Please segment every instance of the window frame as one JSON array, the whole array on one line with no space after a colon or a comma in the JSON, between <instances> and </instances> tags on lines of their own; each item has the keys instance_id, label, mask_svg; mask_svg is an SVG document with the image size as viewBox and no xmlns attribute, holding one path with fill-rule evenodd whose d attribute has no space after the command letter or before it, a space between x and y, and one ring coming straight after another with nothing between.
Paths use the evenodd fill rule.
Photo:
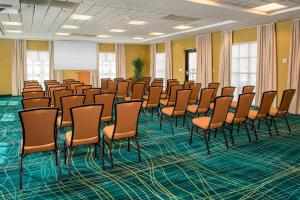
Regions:
<instances>
[{"instance_id":1,"label":"window frame","mask_svg":"<svg viewBox=\"0 0 300 200\"><path fill-rule=\"evenodd\" d=\"M117 71L116 62L116 54L115 52L111 52L103 51L104 52L99 51L98 60L99 70L98 75L100 79L104 78L108 78L112 79L116 78ZM103 73L101 73L101 60L103 60L99 58L101 57L100 54L114 54L114 60L115 66L114 64L115 69L115 73L112 73L113 74L109 76L103 76ZM111 73L110 70L108 70L108 74L110 74ZM112 61L107 61L110 62Z\"/></svg>"},{"instance_id":2,"label":"window frame","mask_svg":"<svg viewBox=\"0 0 300 200\"><path fill-rule=\"evenodd\" d=\"M166 74L166 53L164 52L159 52L161 53L156 53L155 58L155 72L154 77L156 78L165 78ZM158 58L157 60L158 55L162 55L162 54L164 55L164 59L163 63L160 59L159 65L160 64L164 63L163 67L164 66L163 70L164 68L163 72L164 72L162 77L160 75L159 77L157 71L158 67L157 69L158 63Z\"/></svg>"}]
</instances>

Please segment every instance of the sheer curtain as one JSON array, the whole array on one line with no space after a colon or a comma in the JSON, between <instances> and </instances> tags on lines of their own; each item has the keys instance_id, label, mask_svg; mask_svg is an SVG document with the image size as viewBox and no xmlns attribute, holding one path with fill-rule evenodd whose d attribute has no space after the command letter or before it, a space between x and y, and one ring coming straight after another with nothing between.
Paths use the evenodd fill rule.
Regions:
<instances>
[{"instance_id":1,"label":"sheer curtain","mask_svg":"<svg viewBox=\"0 0 300 200\"><path fill-rule=\"evenodd\" d=\"M61 70L55 70L54 67L54 46L53 41L49 41L49 63L50 75L50 79L52 80L56 80L60 82L61 84L63 81L63 71Z\"/></svg>"},{"instance_id":2,"label":"sheer curtain","mask_svg":"<svg viewBox=\"0 0 300 200\"><path fill-rule=\"evenodd\" d=\"M151 44L150 47L150 77L155 78L156 64L156 44Z\"/></svg>"},{"instance_id":3,"label":"sheer curtain","mask_svg":"<svg viewBox=\"0 0 300 200\"><path fill-rule=\"evenodd\" d=\"M96 70L90 70L90 83L93 87L98 88L96 87L100 87L99 78L99 48L100 44L97 44L96 49Z\"/></svg>"},{"instance_id":4,"label":"sheer curtain","mask_svg":"<svg viewBox=\"0 0 300 200\"><path fill-rule=\"evenodd\" d=\"M208 84L208 83L212 82L212 49L211 34L207 34L205 35L201 35L196 37L197 60L196 77L196 81L203 84L201 85L205 88Z\"/></svg>"},{"instance_id":5,"label":"sheer curtain","mask_svg":"<svg viewBox=\"0 0 300 200\"><path fill-rule=\"evenodd\" d=\"M26 41L24 40L14 40L13 53L13 57L12 76L12 95L15 96L21 95L23 90L24 82L26 79L27 81L27 73L26 66L27 68L26 51Z\"/></svg>"},{"instance_id":6,"label":"sheer curtain","mask_svg":"<svg viewBox=\"0 0 300 200\"><path fill-rule=\"evenodd\" d=\"M296 114L300 114L300 90L299 92L300 84L300 20L295 20L293 21L292 32L292 37L290 47L289 67L288 70L288 88L295 89L296 89L296 92L291 104L290 108L290 112Z\"/></svg>"},{"instance_id":7,"label":"sheer curtain","mask_svg":"<svg viewBox=\"0 0 300 200\"><path fill-rule=\"evenodd\" d=\"M172 69L173 65L172 60L172 43L171 41L167 41L165 44L166 60L166 64L165 77L166 81L168 79L172 79L173 77L173 73Z\"/></svg>"},{"instance_id":8,"label":"sheer curtain","mask_svg":"<svg viewBox=\"0 0 300 200\"><path fill-rule=\"evenodd\" d=\"M263 92L271 90L276 90L277 86L276 87L277 82L276 50L276 44L275 25L273 22L272 24L262 25L257 27L257 62L256 85L256 105L259 106L263 93ZM274 105L276 105L276 98L274 101Z\"/></svg>"},{"instance_id":9,"label":"sheer curtain","mask_svg":"<svg viewBox=\"0 0 300 200\"><path fill-rule=\"evenodd\" d=\"M126 76L125 57L125 45L123 44L117 44L115 45L116 61L116 74L117 78L124 78L125 80Z\"/></svg>"},{"instance_id":10,"label":"sheer curtain","mask_svg":"<svg viewBox=\"0 0 300 200\"><path fill-rule=\"evenodd\" d=\"M231 67L232 47L232 31L223 31L221 34L220 50L219 67L219 77L220 87L228 86L230 85Z\"/></svg>"}]
</instances>

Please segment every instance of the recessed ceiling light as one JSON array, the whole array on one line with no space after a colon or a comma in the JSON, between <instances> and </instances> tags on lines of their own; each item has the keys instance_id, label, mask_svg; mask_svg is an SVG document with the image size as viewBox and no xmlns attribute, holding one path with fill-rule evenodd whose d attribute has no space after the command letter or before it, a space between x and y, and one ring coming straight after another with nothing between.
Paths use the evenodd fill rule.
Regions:
<instances>
[{"instance_id":1,"label":"recessed ceiling light","mask_svg":"<svg viewBox=\"0 0 300 200\"><path fill-rule=\"evenodd\" d=\"M70 19L81 20L89 20L93 17L92 16L84 15L72 14L70 17Z\"/></svg>"},{"instance_id":2,"label":"recessed ceiling light","mask_svg":"<svg viewBox=\"0 0 300 200\"><path fill-rule=\"evenodd\" d=\"M134 40L142 40L146 38L140 37L133 37Z\"/></svg>"},{"instance_id":3,"label":"recessed ceiling light","mask_svg":"<svg viewBox=\"0 0 300 200\"><path fill-rule=\"evenodd\" d=\"M111 29L108 31L113 32L125 32L127 30L119 29Z\"/></svg>"},{"instance_id":4,"label":"recessed ceiling light","mask_svg":"<svg viewBox=\"0 0 300 200\"><path fill-rule=\"evenodd\" d=\"M216 1L210 0L185 0L187 1L195 3L203 4L207 5L218 6L219 5Z\"/></svg>"},{"instance_id":5,"label":"recessed ceiling light","mask_svg":"<svg viewBox=\"0 0 300 200\"><path fill-rule=\"evenodd\" d=\"M165 33L157 32L152 32L148 34L156 36L162 35Z\"/></svg>"},{"instance_id":6,"label":"recessed ceiling light","mask_svg":"<svg viewBox=\"0 0 300 200\"><path fill-rule=\"evenodd\" d=\"M71 35L69 34L71 33L58 32L57 31L56 35L65 36Z\"/></svg>"},{"instance_id":7,"label":"recessed ceiling light","mask_svg":"<svg viewBox=\"0 0 300 200\"><path fill-rule=\"evenodd\" d=\"M7 33L23 33L23 31L21 30L6 30Z\"/></svg>"},{"instance_id":8,"label":"recessed ceiling light","mask_svg":"<svg viewBox=\"0 0 300 200\"><path fill-rule=\"evenodd\" d=\"M15 22L5 21L1 21L2 25L6 25L15 26L20 26L23 24L20 22Z\"/></svg>"},{"instance_id":9,"label":"recessed ceiling light","mask_svg":"<svg viewBox=\"0 0 300 200\"><path fill-rule=\"evenodd\" d=\"M112 36L107 35L97 35L97 37L102 38L108 38Z\"/></svg>"},{"instance_id":10,"label":"recessed ceiling light","mask_svg":"<svg viewBox=\"0 0 300 200\"><path fill-rule=\"evenodd\" d=\"M134 20L130 20L132 21L128 22L128 24L133 25L142 25L146 23L145 21Z\"/></svg>"},{"instance_id":11,"label":"recessed ceiling light","mask_svg":"<svg viewBox=\"0 0 300 200\"><path fill-rule=\"evenodd\" d=\"M184 25L180 25L173 27L174 29L183 30L189 29L193 27L185 25Z\"/></svg>"},{"instance_id":12,"label":"recessed ceiling light","mask_svg":"<svg viewBox=\"0 0 300 200\"><path fill-rule=\"evenodd\" d=\"M60 28L67 29L78 29L79 27L78 26L70 25L64 25Z\"/></svg>"},{"instance_id":13,"label":"recessed ceiling light","mask_svg":"<svg viewBox=\"0 0 300 200\"><path fill-rule=\"evenodd\" d=\"M259 6L252 9L255 10L262 12L269 12L281 9L288 7L280 4L275 3L271 3L269 4L265 4L267 5Z\"/></svg>"}]
</instances>

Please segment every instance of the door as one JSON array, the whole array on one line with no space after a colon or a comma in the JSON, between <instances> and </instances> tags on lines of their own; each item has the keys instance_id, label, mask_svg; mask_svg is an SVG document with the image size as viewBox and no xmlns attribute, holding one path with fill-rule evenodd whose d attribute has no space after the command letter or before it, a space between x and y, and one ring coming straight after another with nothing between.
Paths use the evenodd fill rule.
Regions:
<instances>
[{"instance_id":1,"label":"door","mask_svg":"<svg viewBox=\"0 0 300 200\"><path fill-rule=\"evenodd\" d=\"M196 81L196 60L197 58L196 49L187 49L189 50L185 50L185 80L188 81Z\"/></svg>"}]
</instances>

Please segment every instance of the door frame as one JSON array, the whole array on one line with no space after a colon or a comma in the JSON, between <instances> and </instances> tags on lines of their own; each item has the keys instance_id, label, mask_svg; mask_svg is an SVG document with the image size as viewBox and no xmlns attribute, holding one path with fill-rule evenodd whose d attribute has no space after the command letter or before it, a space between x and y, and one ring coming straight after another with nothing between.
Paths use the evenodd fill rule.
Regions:
<instances>
[{"instance_id":1,"label":"door frame","mask_svg":"<svg viewBox=\"0 0 300 200\"><path fill-rule=\"evenodd\" d=\"M184 70L185 76L185 81L188 81L189 79L189 53L194 53L196 52L196 48L191 48L193 49L187 49L183 50L185 51L185 72Z\"/></svg>"}]
</instances>

